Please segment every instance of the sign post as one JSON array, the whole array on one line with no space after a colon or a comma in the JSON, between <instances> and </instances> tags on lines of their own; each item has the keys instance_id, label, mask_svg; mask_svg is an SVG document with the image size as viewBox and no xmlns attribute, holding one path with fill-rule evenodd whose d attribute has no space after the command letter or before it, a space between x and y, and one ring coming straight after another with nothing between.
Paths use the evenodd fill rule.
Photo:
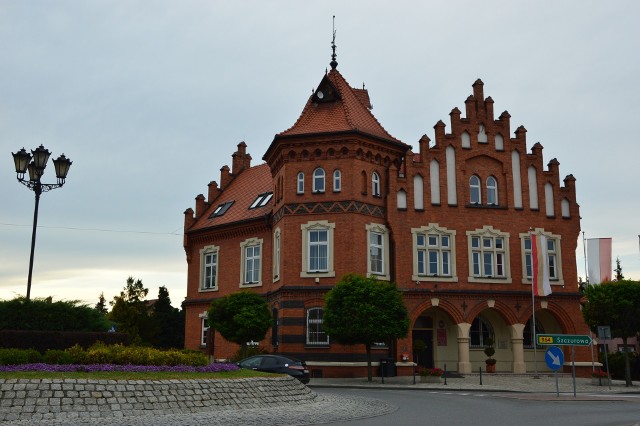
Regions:
<instances>
[{"instance_id":1,"label":"sign post","mask_svg":"<svg viewBox=\"0 0 640 426\"><path fill-rule=\"evenodd\" d=\"M558 375L557 373L560 368L562 368L564 361L564 354L561 349L555 346L550 346L545 353L545 361L547 366L554 371L555 380L556 384L556 392L558 398L559 396L559 390Z\"/></svg>"},{"instance_id":2,"label":"sign post","mask_svg":"<svg viewBox=\"0 0 640 426\"><path fill-rule=\"evenodd\" d=\"M575 355L575 346L588 346L592 344L592 338L588 335L576 335L554 334L536 334L536 340L537 344L544 345L571 346L571 358L573 382L574 394L574 398L576 395L576 387L575 364L574 353Z\"/></svg>"}]
</instances>

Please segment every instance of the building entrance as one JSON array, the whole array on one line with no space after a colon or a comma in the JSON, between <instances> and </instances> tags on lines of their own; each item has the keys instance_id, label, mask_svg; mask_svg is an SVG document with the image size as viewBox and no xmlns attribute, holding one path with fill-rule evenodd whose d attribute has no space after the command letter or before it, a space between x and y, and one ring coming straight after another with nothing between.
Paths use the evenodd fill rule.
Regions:
<instances>
[{"instance_id":1,"label":"building entrance","mask_svg":"<svg viewBox=\"0 0 640 426\"><path fill-rule=\"evenodd\" d=\"M428 316L420 316L417 320L412 331L412 337L414 356L417 357L413 360L418 364L419 367L428 368L434 368L434 361L433 322L433 318ZM423 345L419 343L417 343L422 341Z\"/></svg>"}]
</instances>

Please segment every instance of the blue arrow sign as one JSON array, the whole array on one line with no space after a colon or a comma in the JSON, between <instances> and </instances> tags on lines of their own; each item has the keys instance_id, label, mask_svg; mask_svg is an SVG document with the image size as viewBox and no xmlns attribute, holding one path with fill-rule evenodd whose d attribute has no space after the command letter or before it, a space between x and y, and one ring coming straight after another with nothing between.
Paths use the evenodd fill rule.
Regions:
<instances>
[{"instance_id":1,"label":"blue arrow sign","mask_svg":"<svg viewBox=\"0 0 640 426\"><path fill-rule=\"evenodd\" d=\"M559 348L555 346L551 346L546 350L545 355L545 361L547 366L554 371L562 368L564 361L564 356L563 351Z\"/></svg>"}]
</instances>

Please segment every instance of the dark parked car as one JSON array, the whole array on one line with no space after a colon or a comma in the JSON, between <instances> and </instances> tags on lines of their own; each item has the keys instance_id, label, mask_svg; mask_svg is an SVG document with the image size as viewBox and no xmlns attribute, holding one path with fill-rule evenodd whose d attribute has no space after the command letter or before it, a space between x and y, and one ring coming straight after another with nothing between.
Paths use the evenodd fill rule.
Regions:
<instances>
[{"instance_id":1,"label":"dark parked car","mask_svg":"<svg viewBox=\"0 0 640 426\"><path fill-rule=\"evenodd\" d=\"M236 364L241 368L250 369L260 371L275 373L287 374L298 379L304 384L309 383L309 371L304 361L291 357L287 357L279 355L257 355L244 359Z\"/></svg>"}]
</instances>

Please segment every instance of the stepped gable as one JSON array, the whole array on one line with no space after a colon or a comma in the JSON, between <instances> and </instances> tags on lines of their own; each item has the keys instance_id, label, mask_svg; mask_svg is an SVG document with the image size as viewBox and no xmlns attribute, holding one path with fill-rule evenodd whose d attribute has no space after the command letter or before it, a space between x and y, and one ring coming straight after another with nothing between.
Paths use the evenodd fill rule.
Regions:
<instances>
[{"instance_id":1,"label":"stepped gable","mask_svg":"<svg viewBox=\"0 0 640 426\"><path fill-rule=\"evenodd\" d=\"M363 133L408 147L409 146L390 135L382 126L370 111L371 107L369 96L367 90L352 88L337 69L331 69L325 76L307 102L299 118L292 127L276 135L276 139L280 137L293 136L311 134L355 131Z\"/></svg>"},{"instance_id":2,"label":"stepped gable","mask_svg":"<svg viewBox=\"0 0 640 426\"><path fill-rule=\"evenodd\" d=\"M207 210L196 222L189 230L190 231L250 220L263 217L271 212L272 202L267 203L264 207L249 209L252 203L256 200L257 196L264 193L273 191L272 178L269 166L265 163L252 167L242 171L242 173L238 174L207 209ZM214 217L210 217L217 207L229 201L235 201L224 214Z\"/></svg>"}]
</instances>

